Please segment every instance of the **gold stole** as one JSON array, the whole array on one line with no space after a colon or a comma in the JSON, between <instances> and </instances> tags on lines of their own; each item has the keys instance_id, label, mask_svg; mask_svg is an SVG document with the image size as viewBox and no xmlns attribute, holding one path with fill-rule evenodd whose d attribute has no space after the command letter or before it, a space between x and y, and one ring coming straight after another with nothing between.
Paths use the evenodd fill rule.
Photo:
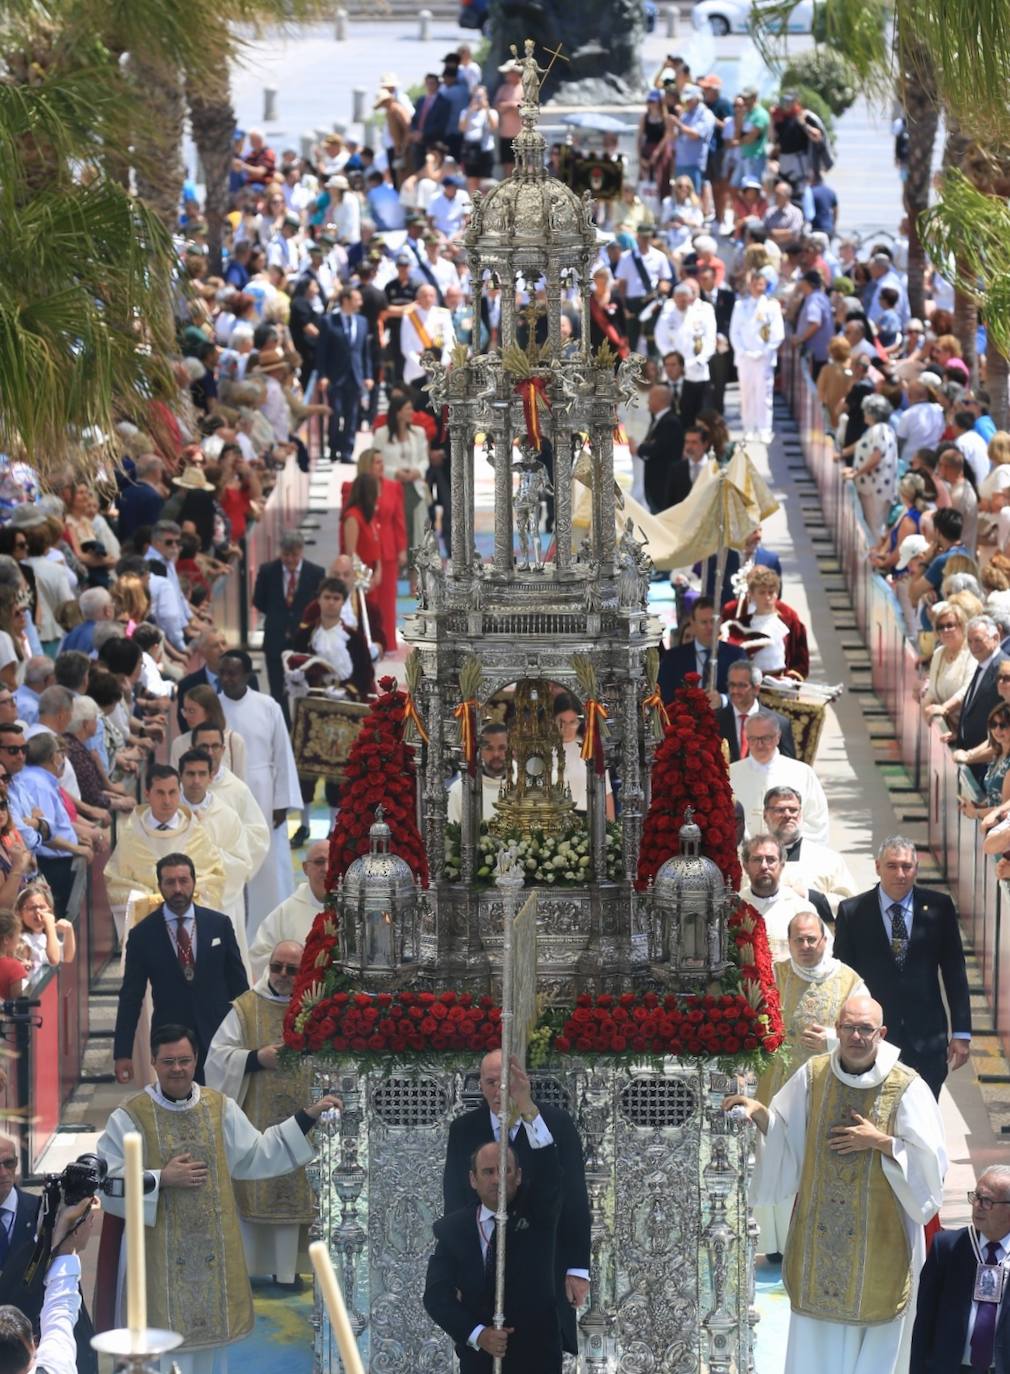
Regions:
<instances>
[{"instance_id":1,"label":"gold stole","mask_svg":"<svg viewBox=\"0 0 1010 1374\"><path fill-rule=\"evenodd\" d=\"M422 345L422 351L428 351L435 348L435 343L432 337L427 331L424 324L420 319L417 305L411 305L405 313L405 317L409 319Z\"/></svg>"},{"instance_id":2,"label":"gold stole","mask_svg":"<svg viewBox=\"0 0 1010 1374\"><path fill-rule=\"evenodd\" d=\"M233 1186L240 1215L248 1221L271 1224L308 1223L313 1217L313 1197L303 1167L269 1180L235 1181ZM311 1075L308 1069L289 1070L285 1068L277 1071L260 1071L250 1075L243 1110L253 1125L261 1132L291 1116L311 1098ZM251 988L232 1003L241 1023L243 1044L250 1050L283 1042L283 1022L288 1005L268 1000Z\"/></svg>"},{"instance_id":3,"label":"gold stole","mask_svg":"<svg viewBox=\"0 0 1010 1374\"><path fill-rule=\"evenodd\" d=\"M151 1326L181 1332L185 1351L213 1347L238 1341L252 1330L254 1318L251 1292L224 1139L223 1096L215 1091L201 1086L199 1103L187 1110L171 1111L159 1106L145 1091L125 1102L124 1109L144 1138L144 1167L160 1169L176 1155L187 1152L208 1165L208 1182L199 1189L169 1188L159 1193L156 1226L146 1229L148 1318Z\"/></svg>"},{"instance_id":4,"label":"gold stole","mask_svg":"<svg viewBox=\"0 0 1010 1374\"><path fill-rule=\"evenodd\" d=\"M910 1296L910 1251L902 1210L883 1172L881 1153L875 1149L841 1156L828 1150L828 1129L847 1121L849 1107L890 1135L902 1096L916 1074L897 1062L881 1085L860 1090L843 1083L832 1070L829 1055L819 1055L809 1061L810 1087L804 1161L789 1231L783 1277L793 1310L820 1320L861 1326L891 1322L905 1310Z\"/></svg>"},{"instance_id":5,"label":"gold stole","mask_svg":"<svg viewBox=\"0 0 1010 1374\"><path fill-rule=\"evenodd\" d=\"M819 983L804 980L795 973L789 959L775 963L774 969L781 1000L787 1041L759 1078L755 1095L766 1107L786 1080L807 1062L813 1053L802 1046L800 1038L806 1026L813 1023L833 1028L840 1008L860 981L859 975L846 965L841 964L834 974Z\"/></svg>"}]
</instances>

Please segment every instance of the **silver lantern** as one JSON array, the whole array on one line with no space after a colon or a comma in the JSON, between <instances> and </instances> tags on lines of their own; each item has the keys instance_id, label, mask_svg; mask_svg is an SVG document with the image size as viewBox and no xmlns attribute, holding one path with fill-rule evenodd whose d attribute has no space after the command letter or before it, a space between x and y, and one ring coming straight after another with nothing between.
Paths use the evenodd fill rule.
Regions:
<instances>
[{"instance_id":1,"label":"silver lantern","mask_svg":"<svg viewBox=\"0 0 1010 1374\"><path fill-rule=\"evenodd\" d=\"M418 892L413 873L406 861L390 851L391 833L381 806L376 809L375 820L369 831L370 851L349 864L337 891L336 905L339 918L340 964L345 969L371 982L377 974L380 980L418 961Z\"/></svg>"},{"instance_id":2,"label":"silver lantern","mask_svg":"<svg viewBox=\"0 0 1010 1374\"><path fill-rule=\"evenodd\" d=\"M650 961L659 975L681 984L702 984L719 977L726 967L726 923L730 914L731 893L718 866L701 853L702 832L693 819L693 809L688 807L679 833L680 853L666 861L659 869L650 893Z\"/></svg>"}]
</instances>

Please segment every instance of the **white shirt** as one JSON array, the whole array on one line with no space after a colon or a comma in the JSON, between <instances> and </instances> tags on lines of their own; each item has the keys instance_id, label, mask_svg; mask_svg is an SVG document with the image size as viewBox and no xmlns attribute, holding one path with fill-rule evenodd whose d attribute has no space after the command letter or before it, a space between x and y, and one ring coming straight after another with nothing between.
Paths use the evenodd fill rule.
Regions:
<instances>
[{"instance_id":1,"label":"white shirt","mask_svg":"<svg viewBox=\"0 0 1010 1374\"><path fill-rule=\"evenodd\" d=\"M451 238L462 229L471 209L471 200L469 194L461 188L457 188L453 197L447 196L444 191L435 196L429 204L427 213L436 229L446 237Z\"/></svg>"},{"instance_id":2,"label":"white shirt","mask_svg":"<svg viewBox=\"0 0 1010 1374\"><path fill-rule=\"evenodd\" d=\"M45 1369L48 1374L77 1374L77 1350L74 1329L80 1312L81 1302L80 1282L81 1264L77 1253L57 1257L51 1262L45 1278L44 1300L40 1317L41 1337L36 1347L35 1361L31 1369Z\"/></svg>"},{"instance_id":3,"label":"white shirt","mask_svg":"<svg viewBox=\"0 0 1010 1374\"><path fill-rule=\"evenodd\" d=\"M935 446L943 433L945 419L942 407L934 402L926 401L912 404L897 418L895 429L897 436L902 442L902 454L913 455L918 448Z\"/></svg>"},{"instance_id":4,"label":"white shirt","mask_svg":"<svg viewBox=\"0 0 1010 1374\"><path fill-rule=\"evenodd\" d=\"M989 474L991 465L988 455L988 445L981 435L973 430L961 434L954 440L954 446L960 451L975 477L976 487L981 486Z\"/></svg>"},{"instance_id":5,"label":"white shirt","mask_svg":"<svg viewBox=\"0 0 1010 1374\"><path fill-rule=\"evenodd\" d=\"M637 247L622 253L615 274L615 279L625 284L625 299L630 300L640 300L647 295L637 263L642 264L649 279L652 292L656 291L660 282L672 280L671 265L666 255L658 249L650 246L644 254L640 254Z\"/></svg>"},{"instance_id":6,"label":"white shirt","mask_svg":"<svg viewBox=\"0 0 1010 1374\"><path fill-rule=\"evenodd\" d=\"M764 832L764 796L771 787L788 786L800 793L802 809L802 835L826 845L829 838L829 820L827 803L823 788L813 769L802 761L786 757L776 748L769 765L756 763L753 754L731 763L729 771L734 797L744 808L747 833L753 835Z\"/></svg>"},{"instance_id":7,"label":"white shirt","mask_svg":"<svg viewBox=\"0 0 1010 1374\"><path fill-rule=\"evenodd\" d=\"M655 343L661 357L672 351L680 352L685 361L684 379L693 382L709 381L709 361L716 348L717 335L714 309L708 301L694 300L684 312L677 307L675 300L671 299L663 307L657 319L655 329Z\"/></svg>"}]
</instances>

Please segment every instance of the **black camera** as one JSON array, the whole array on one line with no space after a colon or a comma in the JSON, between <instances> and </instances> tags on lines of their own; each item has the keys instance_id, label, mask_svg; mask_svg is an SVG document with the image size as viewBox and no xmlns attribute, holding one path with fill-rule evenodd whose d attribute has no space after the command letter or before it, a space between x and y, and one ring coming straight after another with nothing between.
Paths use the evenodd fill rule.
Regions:
<instances>
[{"instance_id":1,"label":"black camera","mask_svg":"<svg viewBox=\"0 0 1010 1374\"><path fill-rule=\"evenodd\" d=\"M88 1153L69 1163L61 1173L45 1175L44 1188L47 1196L52 1193L53 1210L61 1201L68 1206L74 1206L89 1197L93 1197L100 1191L107 1196L124 1196L124 1181L120 1179L107 1179L108 1166L105 1160L95 1154Z\"/></svg>"}]
</instances>

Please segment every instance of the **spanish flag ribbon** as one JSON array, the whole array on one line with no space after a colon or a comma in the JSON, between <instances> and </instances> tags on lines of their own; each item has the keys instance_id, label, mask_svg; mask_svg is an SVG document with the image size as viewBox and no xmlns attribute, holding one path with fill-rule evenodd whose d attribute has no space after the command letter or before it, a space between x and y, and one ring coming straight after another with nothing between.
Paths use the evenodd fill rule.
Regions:
<instances>
[{"instance_id":1,"label":"spanish flag ribbon","mask_svg":"<svg viewBox=\"0 0 1010 1374\"><path fill-rule=\"evenodd\" d=\"M586 761L592 760L597 775L602 775L605 770L605 764L602 738L608 714L602 703L592 698L587 698L585 705L585 733L580 753L582 759Z\"/></svg>"},{"instance_id":2,"label":"spanish flag ribbon","mask_svg":"<svg viewBox=\"0 0 1010 1374\"><path fill-rule=\"evenodd\" d=\"M669 727L669 714L657 687L642 701L643 711L653 710L657 712L663 727L664 731Z\"/></svg>"},{"instance_id":3,"label":"spanish flag ribbon","mask_svg":"<svg viewBox=\"0 0 1010 1374\"><path fill-rule=\"evenodd\" d=\"M621 421L613 428L612 435L612 439L615 444L628 446L629 438L625 426Z\"/></svg>"},{"instance_id":4,"label":"spanish flag ribbon","mask_svg":"<svg viewBox=\"0 0 1010 1374\"><path fill-rule=\"evenodd\" d=\"M422 742L426 745L429 743L429 737L420 715L413 694L407 691L404 706L404 719L405 731L408 724L413 726Z\"/></svg>"},{"instance_id":5,"label":"spanish flag ribbon","mask_svg":"<svg viewBox=\"0 0 1010 1374\"><path fill-rule=\"evenodd\" d=\"M476 723L478 704L476 698L470 698L456 706L453 713L459 722L460 740L468 773L472 776L476 776Z\"/></svg>"},{"instance_id":6,"label":"spanish flag ribbon","mask_svg":"<svg viewBox=\"0 0 1010 1374\"><path fill-rule=\"evenodd\" d=\"M543 437L540 421L540 408L550 411L550 406L546 396L547 382L544 377L528 377L517 382L513 391L522 398L525 425L528 437L538 451L542 448Z\"/></svg>"}]
</instances>

